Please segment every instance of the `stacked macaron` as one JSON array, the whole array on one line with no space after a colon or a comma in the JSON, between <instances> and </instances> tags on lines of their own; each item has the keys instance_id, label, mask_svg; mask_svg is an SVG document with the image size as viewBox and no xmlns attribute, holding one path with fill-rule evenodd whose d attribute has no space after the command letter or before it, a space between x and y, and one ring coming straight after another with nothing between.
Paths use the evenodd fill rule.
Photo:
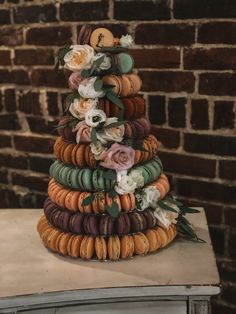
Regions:
<instances>
[{"instance_id":1,"label":"stacked macaron","mask_svg":"<svg viewBox=\"0 0 236 314\"><path fill-rule=\"evenodd\" d=\"M164 215L161 207L170 189L169 180L163 172L162 162L157 158L159 143L151 131L151 125L146 113L146 101L139 93L143 84L138 74L133 72L134 60L127 50L133 39L128 35L116 38L109 29L83 26L79 33L77 44L61 49L58 57L68 74L68 84L72 92L67 98L63 106L64 112L59 122L57 130L59 135L54 143L54 154L56 158L49 170L51 179L48 186L48 197L44 204L44 214L38 222L38 231L45 246L54 252L67 256L85 259L112 260L125 259L137 255L143 255L154 252L168 245L176 236L175 216L170 213Z\"/></svg>"},{"instance_id":2,"label":"stacked macaron","mask_svg":"<svg viewBox=\"0 0 236 314\"><path fill-rule=\"evenodd\" d=\"M72 143L65 140L61 137L58 137L55 142L54 147L54 153L57 159L61 161L62 163L70 165L74 165L80 167L80 168L88 166L90 168L96 168L98 164L92 152L89 144L79 143L81 144ZM143 146L144 150L135 150L135 157L134 164L142 163L150 160L156 156L158 147L158 142L154 136L150 134L145 139L143 142Z\"/></svg>"},{"instance_id":3,"label":"stacked macaron","mask_svg":"<svg viewBox=\"0 0 236 314\"><path fill-rule=\"evenodd\" d=\"M160 227L155 227L142 232L126 235L112 235L105 237L100 235L94 236L75 234L71 232L64 232L51 226L45 216L43 214L38 223L37 229L42 240L45 246L54 252L75 258L79 257L86 260L96 258L99 260L106 260L108 259L113 261L121 259L126 259L136 255L143 255L157 251L159 249L166 247L175 237L177 233L175 225L173 223L167 230Z\"/></svg>"}]
</instances>

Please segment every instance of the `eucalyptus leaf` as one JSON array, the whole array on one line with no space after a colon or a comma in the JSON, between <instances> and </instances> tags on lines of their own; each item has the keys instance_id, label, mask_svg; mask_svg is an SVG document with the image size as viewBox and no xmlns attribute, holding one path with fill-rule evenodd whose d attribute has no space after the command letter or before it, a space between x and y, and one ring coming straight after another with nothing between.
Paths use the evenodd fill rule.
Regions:
<instances>
[{"instance_id":1,"label":"eucalyptus leaf","mask_svg":"<svg viewBox=\"0 0 236 314\"><path fill-rule=\"evenodd\" d=\"M106 94L108 99L119 107L121 110L122 118L123 116L124 110L124 106L122 102L118 96L111 90L108 90Z\"/></svg>"},{"instance_id":2,"label":"eucalyptus leaf","mask_svg":"<svg viewBox=\"0 0 236 314\"><path fill-rule=\"evenodd\" d=\"M165 200L173 204L178 206L182 206L183 204L179 201L175 199L169 194L170 195L165 196L164 200Z\"/></svg>"},{"instance_id":3,"label":"eucalyptus leaf","mask_svg":"<svg viewBox=\"0 0 236 314\"><path fill-rule=\"evenodd\" d=\"M117 218L119 214L119 208L116 202L113 201L111 205L111 206L106 205L105 208L109 215L113 217L113 218Z\"/></svg>"},{"instance_id":4,"label":"eucalyptus leaf","mask_svg":"<svg viewBox=\"0 0 236 314\"><path fill-rule=\"evenodd\" d=\"M180 209L183 214L190 213L199 213L200 211L194 208L189 207L185 206L181 206Z\"/></svg>"},{"instance_id":5,"label":"eucalyptus leaf","mask_svg":"<svg viewBox=\"0 0 236 314\"><path fill-rule=\"evenodd\" d=\"M103 81L102 80L98 78L99 79L96 79L93 86L94 86L95 91L101 91L101 90L103 86Z\"/></svg>"},{"instance_id":6,"label":"eucalyptus leaf","mask_svg":"<svg viewBox=\"0 0 236 314\"><path fill-rule=\"evenodd\" d=\"M90 69L83 69L81 73L81 75L83 78L87 78L91 76L91 72Z\"/></svg>"},{"instance_id":7,"label":"eucalyptus leaf","mask_svg":"<svg viewBox=\"0 0 236 314\"><path fill-rule=\"evenodd\" d=\"M99 68L102 63L103 63L105 56L105 55L102 56L98 58L98 59L94 61L93 66L96 66L94 67Z\"/></svg>"},{"instance_id":8,"label":"eucalyptus leaf","mask_svg":"<svg viewBox=\"0 0 236 314\"><path fill-rule=\"evenodd\" d=\"M117 193L114 189L110 189L112 190L109 190L108 195L109 197L114 198L117 194Z\"/></svg>"},{"instance_id":9,"label":"eucalyptus leaf","mask_svg":"<svg viewBox=\"0 0 236 314\"><path fill-rule=\"evenodd\" d=\"M92 128L91 135L91 139L94 144L96 144L97 140L97 136L96 129L94 128Z\"/></svg>"},{"instance_id":10,"label":"eucalyptus leaf","mask_svg":"<svg viewBox=\"0 0 236 314\"><path fill-rule=\"evenodd\" d=\"M177 211L171 207L167 205L167 204L160 200L159 199L158 204L162 209L163 209L167 211L175 212L176 214Z\"/></svg>"},{"instance_id":11,"label":"eucalyptus leaf","mask_svg":"<svg viewBox=\"0 0 236 314\"><path fill-rule=\"evenodd\" d=\"M82 206L86 206L90 204L94 201L95 197L95 194L91 193L93 194L91 194L87 197L83 199L82 204Z\"/></svg>"},{"instance_id":12,"label":"eucalyptus leaf","mask_svg":"<svg viewBox=\"0 0 236 314\"><path fill-rule=\"evenodd\" d=\"M57 54L58 58L58 59L62 61L63 60L65 55L70 51L73 49L69 47L71 46L66 46L64 47L63 47L59 49Z\"/></svg>"}]
</instances>

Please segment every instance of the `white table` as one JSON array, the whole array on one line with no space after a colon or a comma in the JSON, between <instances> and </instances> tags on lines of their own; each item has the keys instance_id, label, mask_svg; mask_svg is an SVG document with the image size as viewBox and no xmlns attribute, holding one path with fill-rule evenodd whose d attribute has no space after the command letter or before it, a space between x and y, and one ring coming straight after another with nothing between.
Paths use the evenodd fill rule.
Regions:
<instances>
[{"instance_id":1,"label":"white table","mask_svg":"<svg viewBox=\"0 0 236 314\"><path fill-rule=\"evenodd\" d=\"M125 313L134 314L152 314L209 313L209 300L211 296L219 293L219 278L210 239L205 215L203 210L198 214L190 216L200 238L206 240L207 244L194 243L178 239L168 247L155 254L144 257L140 256L126 261L110 262L85 261L67 258L49 252L42 244L36 230L37 221L43 211L38 209L2 209L0 215L0 313L66 314L72 313L111 314Z\"/></svg>"}]
</instances>

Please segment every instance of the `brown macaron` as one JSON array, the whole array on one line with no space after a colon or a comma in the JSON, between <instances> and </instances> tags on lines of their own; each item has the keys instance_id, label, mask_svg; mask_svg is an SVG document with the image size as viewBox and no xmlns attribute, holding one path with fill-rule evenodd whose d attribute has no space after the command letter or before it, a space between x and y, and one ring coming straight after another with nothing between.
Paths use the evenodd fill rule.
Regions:
<instances>
[{"instance_id":1,"label":"brown macaron","mask_svg":"<svg viewBox=\"0 0 236 314\"><path fill-rule=\"evenodd\" d=\"M133 256L134 252L134 242L133 237L129 235L124 235L126 236L122 236L121 241L121 258L124 259L128 258Z\"/></svg>"},{"instance_id":2,"label":"brown macaron","mask_svg":"<svg viewBox=\"0 0 236 314\"><path fill-rule=\"evenodd\" d=\"M95 239L95 251L98 259L101 260L105 260L107 256L107 246L106 242L104 238L100 236L97 236Z\"/></svg>"},{"instance_id":3,"label":"brown macaron","mask_svg":"<svg viewBox=\"0 0 236 314\"><path fill-rule=\"evenodd\" d=\"M84 236L84 237L81 243L80 250L80 257L83 259L87 259L87 260L92 258L94 254L95 246L95 242L93 237L89 236Z\"/></svg>"},{"instance_id":4,"label":"brown macaron","mask_svg":"<svg viewBox=\"0 0 236 314\"><path fill-rule=\"evenodd\" d=\"M110 236L108 242L108 255L110 260L118 260L120 256L121 252L121 248L120 241L118 236Z\"/></svg>"},{"instance_id":5,"label":"brown macaron","mask_svg":"<svg viewBox=\"0 0 236 314\"><path fill-rule=\"evenodd\" d=\"M149 250L149 242L146 236L141 232L138 233L133 235L134 245L134 250L135 254L139 254L139 255L143 254L147 254Z\"/></svg>"}]
</instances>

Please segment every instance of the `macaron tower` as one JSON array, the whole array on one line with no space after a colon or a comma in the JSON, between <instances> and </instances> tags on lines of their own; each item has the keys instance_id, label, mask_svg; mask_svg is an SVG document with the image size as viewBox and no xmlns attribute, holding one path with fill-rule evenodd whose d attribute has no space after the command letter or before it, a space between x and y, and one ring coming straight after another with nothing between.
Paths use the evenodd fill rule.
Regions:
<instances>
[{"instance_id":1,"label":"macaron tower","mask_svg":"<svg viewBox=\"0 0 236 314\"><path fill-rule=\"evenodd\" d=\"M87 260L96 259L100 261L126 259L136 255L145 255L162 249L172 242L178 233L188 235L191 239L199 240L185 216L186 213L193 213L197 211L184 205L169 194L169 181L163 170L162 164L158 156L159 141L150 132L151 127L146 112L146 104L144 99L139 93L143 84L137 73L133 71L134 61L128 49L134 42L129 34L116 39L110 30L103 28L93 29L89 26L83 26L80 31L77 43L60 49L58 53L58 65L64 66L71 92L66 98L64 106L64 114L57 127L58 135L54 145L55 162L50 167L50 181L48 187L48 197L44 204L44 213L37 224L38 231L44 245L52 251L63 255Z\"/></svg>"}]
</instances>

